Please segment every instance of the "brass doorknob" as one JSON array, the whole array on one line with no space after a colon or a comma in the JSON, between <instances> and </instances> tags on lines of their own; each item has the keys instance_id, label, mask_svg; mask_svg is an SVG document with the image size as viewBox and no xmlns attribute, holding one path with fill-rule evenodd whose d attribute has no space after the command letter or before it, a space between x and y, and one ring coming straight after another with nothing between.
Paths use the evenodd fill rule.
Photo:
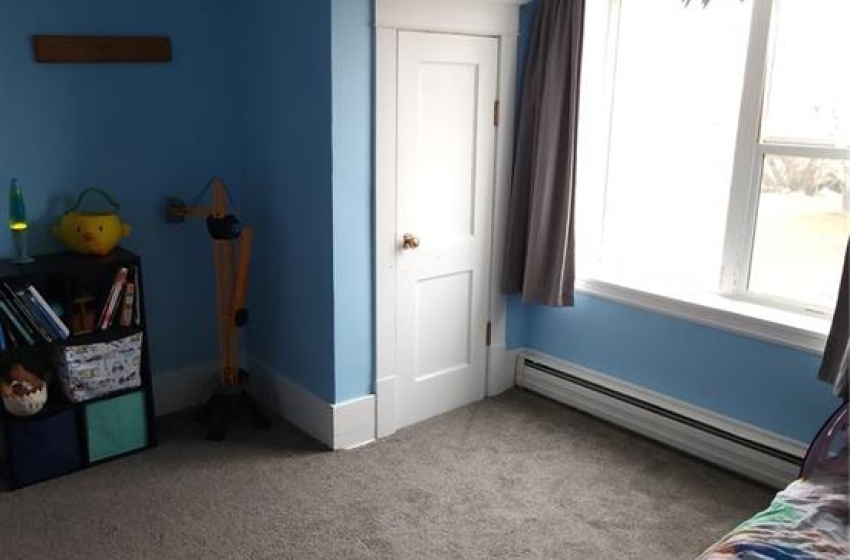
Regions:
<instances>
[{"instance_id":1,"label":"brass doorknob","mask_svg":"<svg viewBox=\"0 0 850 560\"><path fill-rule=\"evenodd\" d=\"M406 232L403 236L403 241L402 248L405 250L412 250L417 248L420 243L419 238L415 237L414 235Z\"/></svg>"}]
</instances>

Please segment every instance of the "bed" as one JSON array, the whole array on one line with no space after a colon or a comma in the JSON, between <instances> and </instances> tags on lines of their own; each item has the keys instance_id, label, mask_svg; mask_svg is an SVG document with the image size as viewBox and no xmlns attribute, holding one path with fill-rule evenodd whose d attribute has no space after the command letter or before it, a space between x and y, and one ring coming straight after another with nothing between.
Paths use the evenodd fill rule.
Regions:
<instances>
[{"instance_id":1,"label":"bed","mask_svg":"<svg viewBox=\"0 0 850 560\"><path fill-rule=\"evenodd\" d=\"M799 478L778 493L768 508L744 521L702 554L698 560L752 559L806 560L811 559L850 559L850 545L848 541L848 513L850 498L848 491L848 409L846 402L829 419L810 446Z\"/></svg>"}]
</instances>

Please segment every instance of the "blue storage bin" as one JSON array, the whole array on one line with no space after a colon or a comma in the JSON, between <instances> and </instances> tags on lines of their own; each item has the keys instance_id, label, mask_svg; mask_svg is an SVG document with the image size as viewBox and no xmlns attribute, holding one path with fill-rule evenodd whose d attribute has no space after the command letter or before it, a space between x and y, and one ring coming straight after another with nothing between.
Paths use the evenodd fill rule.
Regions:
<instances>
[{"instance_id":1,"label":"blue storage bin","mask_svg":"<svg viewBox=\"0 0 850 560\"><path fill-rule=\"evenodd\" d=\"M64 474L78 469L83 465L75 412L69 409L46 417L19 422L15 422L8 426L9 432L9 443L11 458L10 464L13 484L17 486L23 486Z\"/></svg>"}]
</instances>

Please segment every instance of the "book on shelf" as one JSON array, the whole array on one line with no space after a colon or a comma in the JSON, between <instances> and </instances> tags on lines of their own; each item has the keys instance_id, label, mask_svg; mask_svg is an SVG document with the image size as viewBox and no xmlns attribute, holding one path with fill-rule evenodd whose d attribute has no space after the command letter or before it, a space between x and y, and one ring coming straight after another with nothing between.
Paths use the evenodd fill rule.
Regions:
<instances>
[{"instance_id":1,"label":"book on shelf","mask_svg":"<svg viewBox=\"0 0 850 560\"><path fill-rule=\"evenodd\" d=\"M59 337L51 325L49 325L40 308L34 303L31 300L24 291L16 291L16 295L27 310L29 319L37 329L43 338L49 342L55 340Z\"/></svg>"},{"instance_id":2,"label":"book on shelf","mask_svg":"<svg viewBox=\"0 0 850 560\"><path fill-rule=\"evenodd\" d=\"M32 314L41 324L41 325L50 335L55 340L62 340L67 338L58 326L54 322L39 302L28 289L24 289L17 292L29 307Z\"/></svg>"},{"instance_id":3,"label":"book on shelf","mask_svg":"<svg viewBox=\"0 0 850 560\"><path fill-rule=\"evenodd\" d=\"M4 313L0 310L0 325L5 335L7 349L19 348L20 344L14 330L13 326Z\"/></svg>"},{"instance_id":4,"label":"book on shelf","mask_svg":"<svg viewBox=\"0 0 850 560\"><path fill-rule=\"evenodd\" d=\"M115 304L106 322L106 326L110 327L115 324L118 324L126 292L127 286L129 282L125 278L125 281L118 293Z\"/></svg>"},{"instance_id":5,"label":"book on shelf","mask_svg":"<svg viewBox=\"0 0 850 560\"><path fill-rule=\"evenodd\" d=\"M58 334L60 339L67 339L70 335L70 331L66 324L61 320L53 309L33 285L28 285L27 288L28 293L43 312L49 322Z\"/></svg>"},{"instance_id":6,"label":"book on shelf","mask_svg":"<svg viewBox=\"0 0 850 560\"><path fill-rule=\"evenodd\" d=\"M19 346L13 338L15 331L28 345L40 340L50 342L67 339L70 333L60 319L34 286L30 285L24 288L3 281L0 290L0 301L4 304L0 311L0 316L6 316L6 321L0 321L0 328L5 336L6 349Z\"/></svg>"},{"instance_id":7,"label":"book on shelf","mask_svg":"<svg viewBox=\"0 0 850 560\"><path fill-rule=\"evenodd\" d=\"M28 343L33 344L29 340L41 340L52 341L51 337L44 330L40 328L28 309L22 301L16 296L14 292L7 282L2 282L0 285L0 296L8 308L11 316L26 334Z\"/></svg>"},{"instance_id":8,"label":"book on shelf","mask_svg":"<svg viewBox=\"0 0 850 560\"><path fill-rule=\"evenodd\" d=\"M54 337L50 331L45 327L38 311L34 309L27 299L23 294L23 290L6 282L3 282L3 288L13 311L17 311L18 315L18 319L24 327L29 328L30 332L34 339L53 342Z\"/></svg>"},{"instance_id":9,"label":"book on shelf","mask_svg":"<svg viewBox=\"0 0 850 560\"><path fill-rule=\"evenodd\" d=\"M101 330L105 330L111 326L121 293L129 271L127 267L121 267L116 273L113 283L108 296L102 308L100 316L98 321L98 325Z\"/></svg>"},{"instance_id":10,"label":"book on shelf","mask_svg":"<svg viewBox=\"0 0 850 560\"><path fill-rule=\"evenodd\" d=\"M133 322L138 327L141 323L141 291L139 288L139 267L135 265L132 266L134 288L133 315Z\"/></svg>"},{"instance_id":11,"label":"book on shelf","mask_svg":"<svg viewBox=\"0 0 850 560\"><path fill-rule=\"evenodd\" d=\"M134 307L135 293L136 295L135 284L129 281L125 283L124 292L122 298L122 303L120 307L119 325L122 327L128 327L133 323Z\"/></svg>"},{"instance_id":12,"label":"book on shelf","mask_svg":"<svg viewBox=\"0 0 850 560\"><path fill-rule=\"evenodd\" d=\"M19 320L15 313L12 312L10 303L4 298L0 298L0 310L11 324L12 324L17 332L27 345L33 345L35 341L31 334L27 331Z\"/></svg>"},{"instance_id":13,"label":"book on shelf","mask_svg":"<svg viewBox=\"0 0 850 560\"><path fill-rule=\"evenodd\" d=\"M56 326L54 326L51 320L46 313L28 290L20 286L4 283L7 290L18 303L18 307L21 309L26 320L45 341L50 342L66 338Z\"/></svg>"},{"instance_id":14,"label":"book on shelf","mask_svg":"<svg viewBox=\"0 0 850 560\"><path fill-rule=\"evenodd\" d=\"M58 327L54 325L48 315L27 289L24 288L14 287L14 293L28 313L28 318L45 339L49 342L57 340L65 339Z\"/></svg>"}]
</instances>

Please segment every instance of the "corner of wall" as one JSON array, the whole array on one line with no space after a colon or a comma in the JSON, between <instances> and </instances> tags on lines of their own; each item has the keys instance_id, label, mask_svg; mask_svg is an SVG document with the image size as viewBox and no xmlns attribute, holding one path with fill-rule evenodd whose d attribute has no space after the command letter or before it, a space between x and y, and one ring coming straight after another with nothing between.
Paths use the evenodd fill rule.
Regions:
<instances>
[{"instance_id":1,"label":"corner of wall","mask_svg":"<svg viewBox=\"0 0 850 560\"><path fill-rule=\"evenodd\" d=\"M253 376L252 392L264 406L278 416L285 418L294 425L330 449L335 450L349 449L369 443L375 439L375 395L368 395L337 404L328 403L302 387L284 374L253 358L248 359Z\"/></svg>"},{"instance_id":2,"label":"corner of wall","mask_svg":"<svg viewBox=\"0 0 850 560\"><path fill-rule=\"evenodd\" d=\"M241 134L242 169L248 201L248 217L256 227L249 295L252 322L248 327L248 351L323 399L334 399L334 359L332 137L331 13L329 1L278 2L273 0L256 1L240 8L241 92L242 129Z\"/></svg>"},{"instance_id":3,"label":"corner of wall","mask_svg":"<svg viewBox=\"0 0 850 560\"><path fill-rule=\"evenodd\" d=\"M331 0L331 11L332 147L333 266L334 368L335 402L348 401L374 392L373 315L372 194L373 190L372 145L373 6L371 0Z\"/></svg>"}]
</instances>

